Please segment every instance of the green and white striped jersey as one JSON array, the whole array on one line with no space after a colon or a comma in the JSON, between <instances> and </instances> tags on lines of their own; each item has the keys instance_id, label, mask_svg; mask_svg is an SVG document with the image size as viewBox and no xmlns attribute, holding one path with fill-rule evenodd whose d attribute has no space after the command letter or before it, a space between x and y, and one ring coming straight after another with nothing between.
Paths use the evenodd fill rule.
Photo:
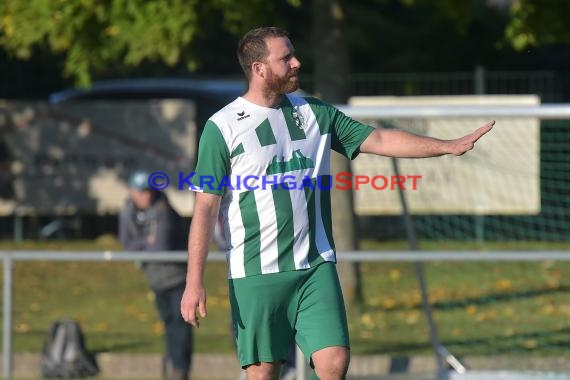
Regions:
<instances>
[{"instance_id":1,"label":"green and white striped jersey","mask_svg":"<svg viewBox=\"0 0 570 380\"><path fill-rule=\"evenodd\" d=\"M315 99L287 95L277 108L262 107L240 97L216 113L207 121L200 140L196 174L190 179L196 190L221 195L221 211L224 235L227 244L228 278L234 278L310 268L324 261L336 261L332 231L330 189L332 185L330 169L330 152L331 148L351 159L358 155L360 145L374 128L351 119L332 106Z\"/></svg>"}]
</instances>

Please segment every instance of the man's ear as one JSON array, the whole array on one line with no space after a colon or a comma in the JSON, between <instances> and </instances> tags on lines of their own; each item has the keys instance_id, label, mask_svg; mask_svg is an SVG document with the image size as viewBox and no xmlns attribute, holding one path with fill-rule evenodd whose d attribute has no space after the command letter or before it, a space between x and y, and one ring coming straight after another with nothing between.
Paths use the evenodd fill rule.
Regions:
<instances>
[{"instance_id":1,"label":"man's ear","mask_svg":"<svg viewBox=\"0 0 570 380\"><path fill-rule=\"evenodd\" d=\"M265 66L260 62L254 62L252 65L252 73L262 78L265 78Z\"/></svg>"}]
</instances>

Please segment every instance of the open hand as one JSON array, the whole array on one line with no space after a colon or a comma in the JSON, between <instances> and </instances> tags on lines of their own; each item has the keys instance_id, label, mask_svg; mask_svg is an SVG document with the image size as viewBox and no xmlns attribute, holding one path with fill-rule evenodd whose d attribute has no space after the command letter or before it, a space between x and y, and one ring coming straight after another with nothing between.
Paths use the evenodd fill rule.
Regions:
<instances>
[{"instance_id":1,"label":"open hand","mask_svg":"<svg viewBox=\"0 0 570 380\"><path fill-rule=\"evenodd\" d=\"M473 132L463 137L453 140L448 140L448 153L453 154L457 156L461 156L468 151L472 150L475 144L481 137L487 133L493 128L495 122L493 119L492 121L479 128Z\"/></svg>"}]
</instances>

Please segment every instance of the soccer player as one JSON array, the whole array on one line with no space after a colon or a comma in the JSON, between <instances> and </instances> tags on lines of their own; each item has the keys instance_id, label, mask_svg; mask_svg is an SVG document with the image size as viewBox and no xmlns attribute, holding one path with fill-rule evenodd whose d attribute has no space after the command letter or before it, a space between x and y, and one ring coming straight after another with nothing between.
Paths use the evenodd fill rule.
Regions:
<instances>
[{"instance_id":1,"label":"soccer player","mask_svg":"<svg viewBox=\"0 0 570 380\"><path fill-rule=\"evenodd\" d=\"M452 140L441 140L400 131L374 128L349 118L332 106L314 98L291 95L299 86L298 72L301 66L287 32L275 27L262 27L250 31L240 39L237 56L248 82L248 91L213 115L206 123L200 141L196 174L192 180L197 191L193 219L190 231L187 283L181 304L181 314L187 322L196 327L206 315L206 294L203 283L206 258L219 210L223 216L224 230L230 246L227 256L230 300L236 336L239 363L247 372L248 379L277 379L291 340L295 340L320 379L343 379L349 366L349 341L345 309L335 266L336 257L332 234L330 194L323 182L330 182L330 149L334 150L353 160L361 152L393 157L423 158L448 154L461 155L473 148L476 141L493 127L494 121L465 136ZM305 186L282 186L283 177L292 178Z\"/></svg>"}]
</instances>

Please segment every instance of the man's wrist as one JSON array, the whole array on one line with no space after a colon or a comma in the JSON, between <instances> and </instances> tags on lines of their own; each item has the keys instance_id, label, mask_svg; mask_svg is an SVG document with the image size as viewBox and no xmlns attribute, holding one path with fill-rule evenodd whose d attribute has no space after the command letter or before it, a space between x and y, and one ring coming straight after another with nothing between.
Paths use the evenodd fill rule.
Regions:
<instances>
[{"instance_id":1,"label":"man's wrist","mask_svg":"<svg viewBox=\"0 0 570 380\"><path fill-rule=\"evenodd\" d=\"M436 155L441 155L450 154L451 152L451 141L449 140L445 140L435 139L435 151Z\"/></svg>"},{"instance_id":2,"label":"man's wrist","mask_svg":"<svg viewBox=\"0 0 570 380\"><path fill-rule=\"evenodd\" d=\"M199 287L203 287L203 278L202 280L201 276L197 276L188 274L186 281L187 285L192 287L194 288Z\"/></svg>"}]
</instances>

